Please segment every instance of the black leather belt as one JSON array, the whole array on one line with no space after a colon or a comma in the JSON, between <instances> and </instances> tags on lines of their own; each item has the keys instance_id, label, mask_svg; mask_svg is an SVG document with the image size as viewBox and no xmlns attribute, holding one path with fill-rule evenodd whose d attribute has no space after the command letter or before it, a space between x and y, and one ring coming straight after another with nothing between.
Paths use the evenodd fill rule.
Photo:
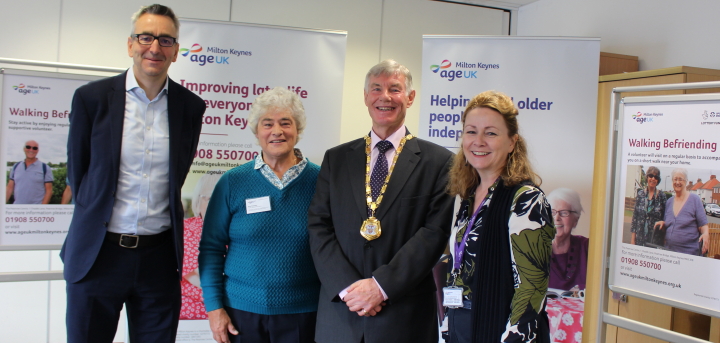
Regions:
<instances>
[{"instance_id":1,"label":"black leather belt","mask_svg":"<svg viewBox=\"0 0 720 343\"><path fill-rule=\"evenodd\" d=\"M167 240L170 236L170 230L167 230L159 234L153 235L138 235L122 234L111 232L106 232L106 236L105 239L114 243L118 243L120 247L129 248L141 248L157 246Z\"/></svg>"}]
</instances>

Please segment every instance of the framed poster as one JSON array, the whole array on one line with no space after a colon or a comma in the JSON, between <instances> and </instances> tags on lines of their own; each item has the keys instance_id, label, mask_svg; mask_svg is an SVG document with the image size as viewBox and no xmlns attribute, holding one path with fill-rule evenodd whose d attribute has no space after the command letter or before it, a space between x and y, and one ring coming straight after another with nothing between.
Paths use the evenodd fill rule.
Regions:
<instances>
[{"instance_id":1,"label":"framed poster","mask_svg":"<svg viewBox=\"0 0 720 343\"><path fill-rule=\"evenodd\" d=\"M611 290L714 316L720 316L720 289L714 286L720 279L720 190L720 183L717 179L720 168L720 153L718 149L720 122L720 95L716 94L685 95L624 98L620 106L616 146L614 199L609 286Z\"/></svg>"}]
</instances>

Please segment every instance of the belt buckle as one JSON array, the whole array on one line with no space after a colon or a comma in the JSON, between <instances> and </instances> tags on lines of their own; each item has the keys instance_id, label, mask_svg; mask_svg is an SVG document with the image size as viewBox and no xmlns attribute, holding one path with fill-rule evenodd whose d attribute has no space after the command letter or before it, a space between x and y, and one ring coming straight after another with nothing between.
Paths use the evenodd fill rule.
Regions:
<instances>
[{"instance_id":1,"label":"belt buckle","mask_svg":"<svg viewBox=\"0 0 720 343\"><path fill-rule=\"evenodd\" d=\"M126 248L137 248L139 243L139 236L135 235L125 234L121 234L120 238L119 243L120 246ZM134 238L134 245L125 245L124 246L123 241L126 237L130 238Z\"/></svg>"}]
</instances>

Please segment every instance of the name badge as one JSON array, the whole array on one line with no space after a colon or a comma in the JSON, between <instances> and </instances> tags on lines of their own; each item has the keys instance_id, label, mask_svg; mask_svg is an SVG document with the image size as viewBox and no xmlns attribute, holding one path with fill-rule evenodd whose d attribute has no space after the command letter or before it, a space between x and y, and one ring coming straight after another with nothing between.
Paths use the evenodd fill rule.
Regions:
<instances>
[{"instance_id":1,"label":"name badge","mask_svg":"<svg viewBox=\"0 0 720 343\"><path fill-rule=\"evenodd\" d=\"M443 290L444 297L443 300L443 306L451 308L458 308L463 307L463 299L462 288L458 287L444 287Z\"/></svg>"},{"instance_id":2,"label":"name badge","mask_svg":"<svg viewBox=\"0 0 720 343\"><path fill-rule=\"evenodd\" d=\"M270 199L268 195L263 197L246 199L246 206L247 214L251 214L256 213L270 211L271 209Z\"/></svg>"}]
</instances>

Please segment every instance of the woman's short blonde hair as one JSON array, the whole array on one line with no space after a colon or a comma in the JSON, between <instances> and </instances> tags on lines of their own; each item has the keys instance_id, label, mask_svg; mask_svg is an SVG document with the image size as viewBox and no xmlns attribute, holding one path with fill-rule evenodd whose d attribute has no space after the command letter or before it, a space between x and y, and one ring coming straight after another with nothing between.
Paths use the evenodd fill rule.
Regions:
<instances>
[{"instance_id":1,"label":"woman's short blonde hair","mask_svg":"<svg viewBox=\"0 0 720 343\"><path fill-rule=\"evenodd\" d=\"M462 115L461 120L463 127L468 113L475 108L490 108L501 114L508 129L508 137L518 137L513 150L508 156L506 164L500 176L506 186L513 186L523 181L528 180L539 186L542 182L540 177L533 170L527 154L527 147L523 138L519 133L519 128L517 120L518 110L513 103L511 98L503 93L491 90L479 94L472 98ZM463 199L468 198L480 183L480 178L475 168L468 164L462 147L455 157L449 175L448 192L452 195L459 195Z\"/></svg>"}]
</instances>

